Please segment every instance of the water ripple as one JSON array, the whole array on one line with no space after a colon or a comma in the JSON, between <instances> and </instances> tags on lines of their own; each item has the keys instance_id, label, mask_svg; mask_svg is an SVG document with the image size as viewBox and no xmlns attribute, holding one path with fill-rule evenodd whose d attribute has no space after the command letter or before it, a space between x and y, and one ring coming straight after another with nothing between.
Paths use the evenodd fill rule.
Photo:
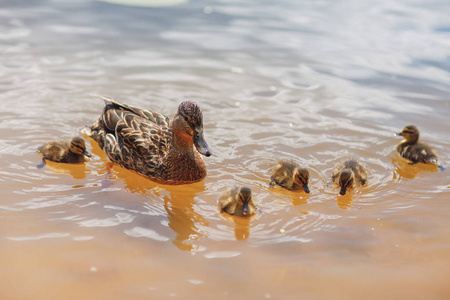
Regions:
<instances>
[{"instance_id":1,"label":"water ripple","mask_svg":"<svg viewBox=\"0 0 450 300\"><path fill-rule=\"evenodd\" d=\"M153 230L145 228L139 227L134 227L131 229L123 231L128 235L132 237L144 237L158 241L167 241L170 239L167 237L163 236L159 234Z\"/></svg>"}]
</instances>

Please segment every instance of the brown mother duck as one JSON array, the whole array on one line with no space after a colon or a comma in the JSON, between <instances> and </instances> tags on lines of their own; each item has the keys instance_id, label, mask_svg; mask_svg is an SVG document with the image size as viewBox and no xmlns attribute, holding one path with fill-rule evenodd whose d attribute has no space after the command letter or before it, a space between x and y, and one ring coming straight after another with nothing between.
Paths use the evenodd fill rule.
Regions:
<instances>
[{"instance_id":1,"label":"brown mother duck","mask_svg":"<svg viewBox=\"0 0 450 300\"><path fill-rule=\"evenodd\" d=\"M397 147L397 152L403 157L409 160L413 164L421 163L430 164L436 165L439 169L443 171L445 169L439 164L439 160L436 151L426 144L419 142L420 131L416 126L412 125L408 125L401 132L396 134L397 136L401 136L405 138Z\"/></svg>"},{"instance_id":2,"label":"brown mother duck","mask_svg":"<svg viewBox=\"0 0 450 300\"><path fill-rule=\"evenodd\" d=\"M310 191L308 186L309 176L309 171L305 168L300 167L299 165L293 162L289 161L282 160L272 169L272 173L270 185L272 187L278 185L286 189L294 191L299 191L303 190L304 192L309 193Z\"/></svg>"},{"instance_id":3,"label":"brown mother duck","mask_svg":"<svg viewBox=\"0 0 450 300\"><path fill-rule=\"evenodd\" d=\"M353 159L349 159L335 169L332 176L332 181L336 184L341 188L340 193L341 195L345 195L347 190L350 189L359 187L365 185L367 181L367 174L364 167L357 161Z\"/></svg>"},{"instance_id":4,"label":"brown mother duck","mask_svg":"<svg viewBox=\"0 0 450 300\"><path fill-rule=\"evenodd\" d=\"M255 202L252 197L251 189L247 187L235 187L222 194L222 195L217 202L218 207L220 212L225 212L231 215L244 217L254 215L257 211L257 206Z\"/></svg>"},{"instance_id":5,"label":"brown mother duck","mask_svg":"<svg viewBox=\"0 0 450 300\"><path fill-rule=\"evenodd\" d=\"M91 154L87 151L84 139L80 137L74 137L70 142L66 141L53 141L45 143L44 145L38 148L38 152L40 152L43 156L43 161L45 164L45 160L62 163L83 163L87 161L87 157L91 157Z\"/></svg>"},{"instance_id":6,"label":"brown mother duck","mask_svg":"<svg viewBox=\"0 0 450 300\"><path fill-rule=\"evenodd\" d=\"M195 102L185 101L180 104L177 112L172 120L162 114L120 103L108 98L102 98L106 104L99 119L91 128L91 136L105 152L110 160L114 163L143 175L154 181L165 184L188 184L203 180L207 173L205 165L199 153L208 157L212 154L203 137L203 118L201 109Z\"/></svg>"}]
</instances>

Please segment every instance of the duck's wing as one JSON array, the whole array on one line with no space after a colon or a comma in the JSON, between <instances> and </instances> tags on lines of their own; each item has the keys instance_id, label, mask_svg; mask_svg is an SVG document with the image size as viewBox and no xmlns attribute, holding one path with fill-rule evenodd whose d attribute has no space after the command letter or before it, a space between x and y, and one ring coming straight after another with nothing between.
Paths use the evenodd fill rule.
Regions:
<instances>
[{"instance_id":1,"label":"duck's wing","mask_svg":"<svg viewBox=\"0 0 450 300\"><path fill-rule=\"evenodd\" d=\"M439 164L437 155L433 149L429 146L425 144L419 143L414 144L400 144L397 149L400 154L405 158L411 161L413 164L418 163L425 163L434 164L438 165Z\"/></svg>"},{"instance_id":2,"label":"duck's wing","mask_svg":"<svg viewBox=\"0 0 450 300\"><path fill-rule=\"evenodd\" d=\"M367 182L367 173L364 166L360 164L358 164L357 171L355 174L356 178L357 176L359 180L361 186L365 185Z\"/></svg>"},{"instance_id":3,"label":"duck's wing","mask_svg":"<svg viewBox=\"0 0 450 300\"><path fill-rule=\"evenodd\" d=\"M338 165L333 171L331 178L332 182L336 183L337 185L339 181L340 172L341 173L344 168L344 166L342 165Z\"/></svg>"},{"instance_id":4,"label":"duck's wing","mask_svg":"<svg viewBox=\"0 0 450 300\"><path fill-rule=\"evenodd\" d=\"M153 122L130 111L119 108L108 108L103 116L103 123L105 136L103 149L111 160L115 163L142 174L154 177L158 177L162 163L170 149L172 138L172 130L165 126L160 126Z\"/></svg>"},{"instance_id":5,"label":"duck's wing","mask_svg":"<svg viewBox=\"0 0 450 300\"><path fill-rule=\"evenodd\" d=\"M229 213L230 214L234 214L236 209L236 200L237 188L232 188L226 192L221 196L217 202L220 211Z\"/></svg>"},{"instance_id":6,"label":"duck's wing","mask_svg":"<svg viewBox=\"0 0 450 300\"><path fill-rule=\"evenodd\" d=\"M127 111L131 112L156 124L163 126L169 127L170 119L166 116L162 114L148 110L125 104L116 101L110 98L102 96L99 96L100 99L104 100L107 107L105 107L105 112L108 107L120 110Z\"/></svg>"},{"instance_id":7,"label":"duck's wing","mask_svg":"<svg viewBox=\"0 0 450 300\"><path fill-rule=\"evenodd\" d=\"M159 126L156 124L131 114L127 114L117 123L116 130L116 135L119 140L122 140L123 145L124 145L131 149L139 155L144 156L148 156L152 155L162 157L167 153L170 148L172 139L172 132L167 126Z\"/></svg>"}]
</instances>

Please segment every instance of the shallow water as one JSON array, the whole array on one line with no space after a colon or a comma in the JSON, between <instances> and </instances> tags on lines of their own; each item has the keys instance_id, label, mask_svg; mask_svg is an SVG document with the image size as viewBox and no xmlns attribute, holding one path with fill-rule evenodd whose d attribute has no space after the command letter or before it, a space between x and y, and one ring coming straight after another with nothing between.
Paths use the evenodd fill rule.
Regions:
<instances>
[{"instance_id":1,"label":"shallow water","mask_svg":"<svg viewBox=\"0 0 450 300\"><path fill-rule=\"evenodd\" d=\"M449 172L422 165L409 165L394 153L400 139L393 134L413 123L422 130L422 139L435 147L445 167L449 165L450 65L450 26L449 3L409 1L404 3L347 1L281 1L265 3L258 1L191 1L171 7L131 7L96 1L39 1L6 2L0 9L0 143L1 299L230 299L299 299L353 298L376 299L444 299L450 297ZM35 151L46 139L69 139L98 118L104 104L92 95L102 95L172 116L183 99L195 99L203 109L205 138L214 154L205 160L209 174L203 182L181 186L163 186L109 163L103 151L85 135L94 158L85 165L48 164L39 170L40 157ZM310 194L286 192L280 188L268 189L269 171L279 158L295 160L310 169ZM216 200L227 187L242 184L251 188L262 212L252 219L230 218L217 214ZM334 166L348 157L356 157L368 167L369 185L341 197L338 188L328 184Z\"/></svg>"}]
</instances>

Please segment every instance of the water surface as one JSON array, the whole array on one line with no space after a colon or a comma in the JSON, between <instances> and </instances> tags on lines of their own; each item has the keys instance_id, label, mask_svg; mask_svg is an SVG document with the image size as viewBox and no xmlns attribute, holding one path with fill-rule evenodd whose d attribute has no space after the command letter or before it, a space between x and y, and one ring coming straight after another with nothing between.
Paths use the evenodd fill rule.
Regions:
<instances>
[{"instance_id":1,"label":"water surface","mask_svg":"<svg viewBox=\"0 0 450 300\"><path fill-rule=\"evenodd\" d=\"M448 170L449 161L450 69L450 34L449 3L421 1L367 3L359 1L191 1L168 7L133 7L97 1L7 1L0 9L0 202L2 270L0 274L2 299L231 299L320 299L353 298L376 299L444 299L450 296L448 281L450 277L449 174L427 166L411 166L394 153L400 139L393 134L413 123L421 129L423 140L434 146ZM50 163L38 170L41 157L35 151L45 141L57 138L70 139L98 118L104 104L93 95L106 95L123 102L173 116L182 99L196 100L204 111L204 135L214 154L205 160L209 175L203 182L182 186L163 186L110 163L102 150L85 135L94 158L85 165L65 165ZM225 188L240 184L251 188L262 212L252 219L227 218L217 213L216 201ZM269 189L269 171L279 159L292 159L310 169L310 194L288 192L279 188ZM334 166L349 157L357 158L368 167L368 186L339 197L338 188L328 184Z\"/></svg>"}]
</instances>

